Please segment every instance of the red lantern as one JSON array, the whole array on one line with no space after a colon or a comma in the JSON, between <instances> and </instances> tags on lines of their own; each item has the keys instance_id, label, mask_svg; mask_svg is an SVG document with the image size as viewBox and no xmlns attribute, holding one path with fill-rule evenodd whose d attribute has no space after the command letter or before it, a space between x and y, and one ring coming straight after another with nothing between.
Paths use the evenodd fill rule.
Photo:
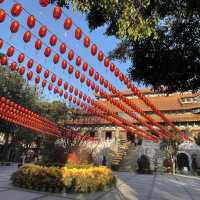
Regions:
<instances>
[{"instance_id":1,"label":"red lantern","mask_svg":"<svg viewBox=\"0 0 200 200\"><path fill-rule=\"evenodd\" d=\"M83 96L83 92L81 90L79 93L79 98L81 99Z\"/></svg>"},{"instance_id":2,"label":"red lantern","mask_svg":"<svg viewBox=\"0 0 200 200\"><path fill-rule=\"evenodd\" d=\"M59 92L59 90L57 86L54 88L54 94L60 93Z\"/></svg>"},{"instance_id":3,"label":"red lantern","mask_svg":"<svg viewBox=\"0 0 200 200\"><path fill-rule=\"evenodd\" d=\"M37 76L35 79L35 83L38 84L39 84L40 80L40 76Z\"/></svg>"},{"instance_id":4,"label":"red lantern","mask_svg":"<svg viewBox=\"0 0 200 200\"><path fill-rule=\"evenodd\" d=\"M7 50L7 55L8 57L12 57L14 54L15 50L13 46L10 46Z\"/></svg>"},{"instance_id":5,"label":"red lantern","mask_svg":"<svg viewBox=\"0 0 200 200\"><path fill-rule=\"evenodd\" d=\"M115 66L112 62L110 65L110 71L113 72L114 72L115 68Z\"/></svg>"},{"instance_id":6,"label":"red lantern","mask_svg":"<svg viewBox=\"0 0 200 200\"><path fill-rule=\"evenodd\" d=\"M40 0L40 5L43 7L49 6L47 5L50 4L50 0Z\"/></svg>"},{"instance_id":7,"label":"red lantern","mask_svg":"<svg viewBox=\"0 0 200 200\"><path fill-rule=\"evenodd\" d=\"M72 96L70 94L69 99L70 103L72 100Z\"/></svg>"},{"instance_id":8,"label":"red lantern","mask_svg":"<svg viewBox=\"0 0 200 200\"><path fill-rule=\"evenodd\" d=\"M91 83L90 79L87 79L86 84L89 88Z\"/></svg>"},{"instance_id":9,"label":"red lantern","mask_svg":"<svg viewBox=\"0 0 200 200\"><path fill-rule=\"evenodd\" d=\"M75 96L79 95L78 94L78 89L76 88L74 92Z\"/></svg>"},{"instance_id":10,"label":"red lantern","mask_svg":"<svg viewBox=\"0 0 200 200\"><path fill-rule=\"evenodd\" d=\"M44 75L45 78L47 79L49 76L49 70L45 70Z\"/></svg>"},{"instance_id":11,"label":"red lantern","mask_svg":"<svg viewBox=\"0 0 200 200\"><path fill-rule=\"evenodd\" d=\"M84 63L82 69L83 67L83 71L87 71L88 67L88 63Z\"/></svg>"},{"instance_id":12,"label":"red lantern","mask_svg":"<svg viewBox=\"0 0 200 200\"><path fill-rule=\"evenodd\" d=\"M37 39L35 43L35 48L36 50L40 50L42 46L42 41L39 39Z\"/></svg>"},{"instance_id":13,"label":"red lantern","mask_svg":"<svg viewBox=\"0 0 200 200\"><path fill-rule=\"evenodd\" d=\"M60 90L59 94L61 98L63 95L63 90Z\"/></svg>"},{"instance_id":14,"label":"red lantern","mask_svg":"<svg viewBox=\"0 0 200 200\"><path fill-rule=\"evenodd\" d=\"M64 22L64 27L67 31L68 30L71 28L72 24L72 19L70 18L66 18Z\"/></svg>"},{"instance_id":15,"label":"red lantern","mask_svg":"<svg viewBox=\"0 0 200 200\"><path fill-rule=\"evenodd\" d=\"M44 50L44 54L47 58L48 57L51 55L51 48L50 47L46 47L45 52Z\"/></svg>"},{"instance_id":16,"label":"red lantern","mask_svg":"<svg viewBox=\"0 0 200 200\"><path fill-rule=\"evenodd\" d=\"M31 40L31 36L32 36L30 31L26 31L24 34L23 39L25 43L27 43Z\"/></svg>"},{"instance_id":17,"label":"red lantern","mask_svg":"<svg viewBox=\"0 0 200 200\"><path fill-rule=\"evenodd\" d=\"M54 83L56 80L56 75L54 73L51 77L51 81Z\"/></svg>"},{"instance_id":18,"label":"red lantern","mask_svg":"<svg viewBox=\"0 0 200 200\"><path fill-rule=\"evenodd\" d=\"M61 17L62 13L62 8L59 6L55 6L53 12L53 17L57 20Z\"/></svg>"},{"instance_id":19,"label":"red lantern","mask_svg":"<svg viewBox=\"0 0 200 200\"><path fill-rule=\"evenodd\" d=\"M98 93L99 91L99 86L97 85L95 85L95 92Z\"/></svg>"},{"instance_id":20,"label":"red lantern","mask_svg":"<svg viewBox=\"0 0 200 200\"><path fill-rule=\"evenodd\" d=\"M33 59L29 59L27 63L27 66L29 69L32 68L32 67L34 63Z\"/></svg>"},{"instance_id":21,"label":"red lantern","mask_svg":"<svg viewBox=\"0 0 200 200\"><path fill-rule=\"evenodd\" d=\"M99 74L100 73L96 72L94 78L96 82L99 78Z\"/></svg>"},{"instance_id":22,"label":"red lantern","mask_svg":"<svg viewBox=\"0 0 200 200\"><path fill-rule=\"evenodd\" d=\"M65 92L64 97L66 100L68 98L68 94L69 93Z\"/></svg>"},{"instance_id":23,"label":"red lantern","mask_svg":"<svg viewBox=\"0 0 200 200\"><path fill-rule=\"evenodd\" d=\"M75 88L71 85L69 88L69 92L72 93L74 89Z\"/></svg>"},{"instance_id":24,"label":"red lantern","mask_svg":"<svg viewBox=\"0 0 200 200\"><path fill-rule=\"evenodd\" d=\"M62 79L59 79L58 82L58 86L61 86L62 84Z\"/></svg>"},{"instance_id":25,"label":"red lantern","mask_svg":"<svg viewBox=\"0 0 200 200\"><path fill-rule=\"evenodd\" d=\"M79 55L76 59L76 65L79 66L81 65L81 57Z\"/></svg>"},{"instance_id":26,"label":"red lantern","mask_svg":"<svg viewBox=\"0 0 200 200\"><path fill-rule=\"evenodd\" d=\"M13 33L14 33L18 32L20 25L18 21L16 20L15 20L11 23L10 27L10 31Z\"/></svg>"},{"instance_id":27,"label":"red lantern","mask_svg":"<svg viewBox=\"0 0 200 200\"><path fill-rule=\"evenodd\" d=\"M85 93L83 96L83 100L86 101L87 97L87 95Z\"/></svg>"},{"instance_id":28,"label":"red lantern","mask_svg":"<svg viewBox=\"0 0 200 200\"><path fill-rule=\"evenodd\" d=\"M104 55L102 51L99 51L98 54L98 60L101 61L104 59Z\"/></svg>"},{"instance_id":29,"label":"red lantern","mask_svg":"<svg viewBox=\"0 0 200 200\"><path fill-rule=\"evenodd\" d=\"M94 68L92 66L89 70L89 75L92 76L94 75Z\"/></svg>"},{"instance_id":30,"label":"red lantern","mask_svg":"<svg viewBox=\"0 0 200 200\"><path fill-rule=\"evenodd\" d=\"M59 62L60 56L57 54L55 54L53 60L54 64L57 64Z\"/></svg>"},{"instance_id":31,"label":"red lantern","mask_svg":"<svg viewBox=\"0 0 200 200\"><path fill-rule=\"evenodd\" d=\"M94 57L95 56L97 52L97 48L96 44L92 44L91 49L91 53Z\"/></svg>"},{"instance_id":32,"label":"red lantern","mask_svg":"<svg viewBox=\"0 0 200 200\"><path fill-rule=\"evenodd\" d=\"M124 77L124 82L126 86L128 83L128 78L126 77Z\"/></svg>"},{"instance_id":33,"label":"red lantern","mask_svg":"<svg viewBox=\"0 0 200 200\"><path fill-rule=\"evenodd\" d=\"M36 71L38 74L42 72L42 67L39 63L36 68Z\"/></svg>"},{"instance_id":34,"label":"red lantern","mask_svg":"<svg viewBox=\"0 0 200 200\"><path fill-rule=\"evenodd\" d=\"M123 73L120 72L119 77L120 81L123 81L124 80L124 76Z\"/></svg>"},{"instance_id":35,"label":"red lantern","mask_svg":"<svg viewBox=\"0 0 200 200\"><path fill-rule=\"evenodd\" d=\"M36 20L34 16L32 15L30 15L27 19L27 25L29 28L33 28L35 26Z\"/></svg>"},{"instance_id":36,"label":"red lantern","mask_svg":"<svg viewBox=\"0 0 200 200\"><path fill-rule=\"evenodd\" d=\"M104 66L107 67L109 66L110 62L111 61L107 58L105 58L104 61Z\"/></svg>"},{"instance_id":37,"label":"red lantern","mask_svg":"<svg viewBox=\"0 0 200 200\"><path fill-rule=\"evenodd\" d=\"M2 48L4 43L3 39L0 39L0 50Z\"/></svg>"},{"instance_id":38,"label":"red lantern","mask_svg":"<svg viewBox=\"0 0 200 200\"><path fill-rule=\"evenodd\" d=\"M104 77L102 76L100 76L100 84L103 85L104 81Z\"/></svg>"},{"instance_id":39,"label":"red lantern","mask_svg":"<svg viewBox=\"0 0 200 200\"><path fill-rule=\"evenodd\" d=\"M50 38L50 42L51 46L55 46L57 42L57 37L54 33Z\"/></svg>"},{"instance_id":40,"label":"red lantern","mask_svg":"<svg viewBox=\"0 0 200 200\"><path fill-rule=\"evenodd\" d=\"M87 35L84 39L84 45L87 49L90 45L90 39Z\"/></svg>"},{"instance_id":41,"label":"red lantern","mask_svg":"<svg viewBox=\"0 0 200 200\"><path fill-rule=\"evenodd\" d=\"M68 83L66 81L64 84L64 89L67 90L68 88Z\"/></svg>"},{"instance_id":42,"label":"red lantern","mask_svg":"<svg viewBox=\"0 0 200 200\"><path fill-rule=\"evenodd\" d=\"M30 70L27 74L27 79L30 81L31 80L33 76L33 72L31 71Z\"/></svg>"},{"instance_id":43,"label":"red lantern","mask_svg":"<svg viewBox=\"0 0 200 200\"><path fill-rule=\"evenodd\" d=\"M13 72L14 71L17 69L17 63L16 62L12 62L10 66L10 68Z\"/></svg>"},{"instance_id":44,"label":"red lantern","mask_svg":"<svg viewBox=\"0 0 200 200\"><path fill-rule=\"evenodd\" d=\"M19 73L22 77L24 75L25 71L25 67L20 67L19 69Z\"/></svg>"},{"instance_id":45,"label":"red lantern","mask_svg":"<svg viewBox=\"0 0 200 200\"><path fill-rule=\"evenodd\" d=\"M75 38L78 40L80 40L82 36L82 32L80 27L77 27L75 31Z\"/></svg>"},{"instance_id":46,"label":"red lantern","mask_svg":"<svg viewBox=\"0 0 200 200\"><path fill-rule=\"evenodd\" d=\"M11 14L15 17L19 16L22 11L22 9L23 9L21 4L17 3L16 3L12 6L11 10Z\"/></svg>"},{"instance_id":47,"label":"red lantern","mask_svg":"<svg viewBox=\"0 0 200 200\"><path fill-rule=\"evenodd\" d=\"M6 12L2 9L0 9L0 23L1 23L5 20L6 16Z\"/></svg>"},{"instance_id":48,"label":"red lantern","mask_svg":"<svg viewBox=\"0 0 200 200\"><path fill-rule=\"evenodd\" d=\"M79 79L80 77L80 72L78 71L76 71L75 74L76 79Z\"/></svg>"},{"instance_id":49,"label":"red lantern","mask_svg":"<svg viewBox=\"0 0 200 200\"><path fill-rule=\"evenodd\" d=\"M72 65L71 64L68 68L68 73L71 74L72 74L74 69Z\"/></svg>"},{"instance_id":50,"label":"red lantern","mask_svg":"<svg viewBox=\"0 0 200 200\"><path fill-rule=\"evenodd\" d=\"M116 77L118 77L120 72L118 68L116 68L114 73Z\"/></svg>"},{"instance_id":51,"label":"red lantern","mask_svg":"<svg viewBox=\"0 0 200 200\"><path fill-rule=\"evenodd\" d=\"M87 102L90 103L91 102L91 98L89 97L87 97Z\"/></svg>"},{"instance_id":52,"label":"red lantern","mask_svg":"<svg viewBox=\"0 0 200 200\"><path fill-rule=\"evenodd\" d=\"M38 33L41 38L42 36L42 38L46 36L47 32L47 27L43 25L42 25L39 30L39 33Z\"/></svg>"},{"instance_id":53,"label":"red lantern","mask_svg":"<svg viewBox=\"0 0 200 200\"><path fill-rule=\"evenodd\" d=\"M67 48L65 43L61 43L60 48L60 53L63 54L66 52L66 48Z\"/></svg>"},{"instance_id":54,"label":"red lantern","mask_svg":"<svg viewBox=\"0 0 200 200\"><path fill-rule=\"evenodd\" d=\"M20 53L18 57L18 62L21 63L24 61L25 57L24 53Z\"/></svg>"},{"instance_id":55,"label":"red lantern","mask_svg":"<svg viewBox=\"0 0 200 200\"><path fill-rule=\"evenodd\" d=\"M62 68L64 71L67 67L67 62L68 61L64 60L62 62Z\"/></svg>"},{"instance_id":56,"label":"red lantern","mask_svg":"<svg viewBox=\"0 0 200 200\"><path fill-rule=\"evenodd\" d=\"M48 88L49 92L50 91L54 88L53 87L52 83L49 83Z\"/></svg>"},{"instance_id":57,"label":"red lantern","mask_svg":"<svg viewBox=\"0 0 200 200\"><path fill-rule=\"evenodd\" d=\"M80 80L80 81L82 84L85 80L85 76L86 75L82 74Z\"/></svg>"},{"instance_id":58,"label":"red lantern","mask_svg":"<svg viewBox=\"0 0 200 200\"><path fill-rule=\"evenodd\" d=\"M74 51L71 49L68 53L68 59L71 61L74 57Z\"/></svg>"},{"instance_id":59,"label":"red lantern","mask_svg":"<svg viewBox=\"0 0 200 200\"><path fill-rule=\"evenodd\" d=\"M108 81L106 79L104 82L104 87L107 88L108 86Z\"/></svg>"},{"instance_id":60,"label":"red lantern","mask_svg":"<svg viewBox=\"0 0 200 200\"><path fill-rule=\"evenodd\" d=\"M45 80L42 81L42 86L43 88L46 87L47 81Z\"/></svg>"},{"instance_id":61,"label":"red lantern","mask_svg":"<svg viewBox=\"0 0 200 200\"><path fill-rule=\"evenodd\" d=\"M95 88L95 84L92 80L91 85L91 89L94 90Z\"/></svg>"}]
</instances>

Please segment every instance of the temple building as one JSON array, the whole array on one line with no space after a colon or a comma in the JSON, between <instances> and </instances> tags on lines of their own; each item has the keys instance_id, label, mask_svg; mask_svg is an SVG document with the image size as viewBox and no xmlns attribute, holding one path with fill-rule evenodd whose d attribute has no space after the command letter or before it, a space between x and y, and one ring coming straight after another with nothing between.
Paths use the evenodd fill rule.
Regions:
<instances>
[{"instance_id":1,"label":"temple building","mask_svg":"<svg viewBox=\"0 0 200 200\"><path fill-rule=\"evenodd\" d=\"M158 153L159 145L153 143L145 140L142 141L137 138L137 134L130 134L123 130L123 128L115 126L115 125L100 118L89 114L77 111L77 112L73 114L74 119L66 120L65 122L65 126L76 129L93 137L97 137L101 142L102 144L106 143L110 148L114 153L109 154L111 153L105 152L101 159L106 160L108 165L122 164L124 162L124 155L128 152L131 157L135 157L139 158L141 155L146 154L151 161L151 166L155 161L156 156L156 162L158 162L160 156L160 162L163 162L163 158L162 152ZM144 88L140 90L157 108L181 130L192 138L194 139L200 132L200 92L194 93L189 92L168 94L160 93L154 91L148 88ZM123 94L146 113L159 123L166 129L170 129L166 123L158 116L153 113L151 109L147 106L135 95L129 91L123 91ZM121 111L115 106L111 104L105 99L97 95L98 102L103 105L106 106L120 116L126 119L132 120L133 123L141 128L145 128L136 121L132 119ZM185 154L188 158L189 165L191 169L192 158L194 153L190 148L197 148L194 151L200 151L198 145L185 144L181 144L181 153L184 153L183 147L187 148L186 149ZM131 144L141 144L137 151L132 146L132 156L130 152L131 148ZM111 96L117 100L119 99L114 96ZM135 113L140 116L139 114ZM200 162L199 165L200 168Z\"/></svg>"}]
</instances>

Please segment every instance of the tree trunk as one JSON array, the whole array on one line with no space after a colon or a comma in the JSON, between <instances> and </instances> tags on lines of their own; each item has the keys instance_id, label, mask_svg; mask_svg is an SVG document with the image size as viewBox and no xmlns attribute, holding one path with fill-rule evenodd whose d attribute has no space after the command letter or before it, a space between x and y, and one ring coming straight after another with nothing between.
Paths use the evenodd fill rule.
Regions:
<instances>
[{"instance_id":1,"label":"tree trunk","mask_svg":"<svg viewBox=\"0 0 200 200\"><path fill-rule=\"evenodd\" d=\"M175 175L176 169L176 163L174 158L172 158L172 174Z\"/></svg>"}]
</instances>

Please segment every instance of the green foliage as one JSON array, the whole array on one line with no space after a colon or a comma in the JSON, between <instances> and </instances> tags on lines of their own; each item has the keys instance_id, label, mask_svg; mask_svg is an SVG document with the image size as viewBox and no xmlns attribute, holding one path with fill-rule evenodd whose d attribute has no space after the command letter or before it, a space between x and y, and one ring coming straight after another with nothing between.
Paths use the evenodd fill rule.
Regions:
<instances>
[{"instance_id":1,"label":"green foliage","mask_svg":"<svg viewBox=\"0 0 200 200\"><path fill-rule=\"evenodd\" d=\"M46 167L35 165L27 165L18 169L12 176L12 181L15 186L17 186L31 189L42 190L52 192L58 192L62 191L69 192L94 192L100 190L104 190L113 186L116 184L116 180L113 175L111 170L105 167L84 167L80 166L72 168L65 167L61 168L55 167Z\"/></svg>"},{"instance_id":2,"label":"green foliage","mask_svg":"<svg viewBox=\"0 0 200 200\"><path fill-rule=\"evenodd\" d=\"M137 0L125 0L121 1L115 0L101 0L97 1L89 0L54 0L51 2L56 2L62 6L71 6L86 14L90 29L93 30L101 26L106 27L106 34L109 36L115 36L121 40L117 48L111 52L110 57L124 61L130 60L132 63L128 72L132 80L152 86L157 90L163 90L168 92L194 90L195 91L199 89L200 69L200 41L199 37L200 33L200 0L183 0L179 1L173 0L145 0L141 1Z\"/></svg>"},{"instance_id":3,"label":"green foliage","mask_svg":"<svg viewBox=\"0 0 200 200\"><path fill-rule=\"evenodd\" d=\"M159 18L156 12L152 11L152 15L148 15L150 7L150 0L145 0L141 1L135 0L125 0L121 1L115 0L101 0L97 1L89 0L84 1L78 0L53 0L52 2L56 2L62 6L67 6L72 5L74 9L77 9L82 12L86 14L90 29L92 30L100 26L107 25L106 35L113 35L121 39L125 38L129 38L135 40L148 37L151 35L157 37L155 26L157 23Z\"/></svg>"}]
</instances>

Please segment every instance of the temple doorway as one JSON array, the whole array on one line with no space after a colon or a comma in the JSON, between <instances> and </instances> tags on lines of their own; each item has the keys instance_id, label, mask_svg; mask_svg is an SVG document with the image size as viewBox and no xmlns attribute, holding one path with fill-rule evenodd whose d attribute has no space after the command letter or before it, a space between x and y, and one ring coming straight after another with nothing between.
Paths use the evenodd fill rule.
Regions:
<instances>
[{"instance_id":1,"label":"temple doorway","mask_svg":"<svg viewBox=\"0 0 200 200\"><path fill-rule=\"evenodd\" d=\"M177 165L179 170L183 170L186 166L189 171L191 170L190 167L190 160L188 159L190 159L188 155L185 153L178 153L177 158Z\"/></svg>"},{"instance_id":2,"label":"temple doorway","mask_svg":"<svg viewBox=\"0 0 200 200\"><path fill-rule=\"evenodd\" d=\"M132 133L127 132L127 140L131 142L131 143L135 143L135 139L136 139L134 134Z\"/></svg>"}]
</instances>

